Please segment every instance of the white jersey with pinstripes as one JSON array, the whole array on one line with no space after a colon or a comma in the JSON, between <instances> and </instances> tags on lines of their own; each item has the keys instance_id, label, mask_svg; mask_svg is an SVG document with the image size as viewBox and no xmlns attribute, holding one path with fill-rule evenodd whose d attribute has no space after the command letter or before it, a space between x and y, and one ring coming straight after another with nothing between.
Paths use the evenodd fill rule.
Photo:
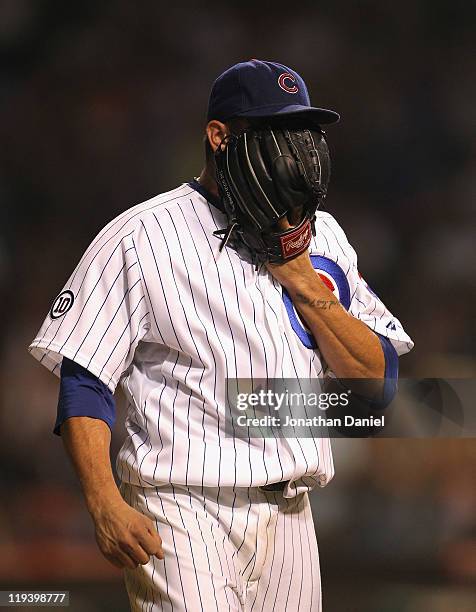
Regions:
<instances>
[{"instance_id":1,"label":"white jersey with pinstripes","mask_svg":"<svg viewBox=\"0 0 476 612\"><path fill-rule=\"evenodd\" d=\"M317 485L323 486L334 476L330 440L307 438L236 439L224 436L225 379L230 378L316 378L327 369L318 349L306 344L293 323L280 286L263 266L259 271L228 247L219 253L219 241L212 232L226 225L225 215L188 184L184 185L133 207L109 223L93 241L63 289L74 296L64 313L48 315L29 351L58 376L63 355L84 366L114 391L120 381L129 403L126 425L128 434L116 462L122 481L141 486L156 486L166 482L186 485L223 486L257 486L283 480L290 480L284 496L292 497ZM349 311L374 330L390 338L399 354L409 351L413 344L401 325L358 275L356 255L335 219L327 213L319 212L310 252L340 268L351 295Z\"/></svg>"}]
</instances>

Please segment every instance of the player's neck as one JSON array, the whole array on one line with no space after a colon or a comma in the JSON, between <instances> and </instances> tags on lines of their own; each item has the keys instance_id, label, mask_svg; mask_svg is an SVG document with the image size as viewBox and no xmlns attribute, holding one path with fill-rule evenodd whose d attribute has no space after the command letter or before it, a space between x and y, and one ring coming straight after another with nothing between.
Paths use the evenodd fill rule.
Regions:
<instances>
[{"instance_id":1,"label":"player's neck","mask_svg":"<svg viewBox=\"0 0 476 612\"><path fill-rule=\"evenodd\" d=\"M203 187L208 192L216 197L219 197L218 187L213 175L213 174L208 167L209 166L205 166L200 175L198 181Z\"/></svg>"}]
</instances>

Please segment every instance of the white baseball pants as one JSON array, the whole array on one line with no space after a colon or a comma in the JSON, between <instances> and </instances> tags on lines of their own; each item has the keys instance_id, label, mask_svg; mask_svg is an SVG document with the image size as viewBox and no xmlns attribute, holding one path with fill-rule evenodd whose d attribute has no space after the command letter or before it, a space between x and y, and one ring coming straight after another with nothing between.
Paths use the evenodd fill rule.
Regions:
<instances>
[{"instance_id":1,"label":"white baseball pants","mask_svg":"<svg viewBox=\"0 0 476 612\"><path fill-rule=\"evenodd\" d=\"M291 499L284 498L281 492L264 492L257 488L210 487L166 485L155 488L144 488L123 484L121 488L123 496L130 505L154 520L163 542L164 560L152 557L149 563L134 570L125 570L126 585L133 612L183 611L188 612L210 612L227 610L231 612L321 612L321 587L317 544L308 494L301 494Z\"/></svg>"}]
</instances>

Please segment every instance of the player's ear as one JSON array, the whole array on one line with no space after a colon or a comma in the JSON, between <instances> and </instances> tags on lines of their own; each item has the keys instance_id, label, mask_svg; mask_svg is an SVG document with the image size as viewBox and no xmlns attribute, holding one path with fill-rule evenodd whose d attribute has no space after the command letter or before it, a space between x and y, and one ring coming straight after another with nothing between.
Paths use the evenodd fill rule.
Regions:
<instances>
[{"instance_id":1,"label":"player's ear","mask_svg":"<svg viewBox=\"0 0 476 612\"><path fill-rule=\"evenodd\" d=\"M208 141L214 153L225 136L229 133L227 126L223 123L217 120L212 120L207 124L206 129L206 133Z\"/></svg>"}]
</instances>

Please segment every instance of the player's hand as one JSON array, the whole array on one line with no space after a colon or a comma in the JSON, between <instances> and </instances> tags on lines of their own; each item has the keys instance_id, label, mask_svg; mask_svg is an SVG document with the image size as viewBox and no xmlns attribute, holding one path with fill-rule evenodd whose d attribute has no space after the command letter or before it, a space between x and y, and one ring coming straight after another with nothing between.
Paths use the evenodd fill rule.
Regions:
<instances>
[{"instance_id":1,"label":"player's hand","mask_svg":"<svg viewBox=\"0 0 476 612\"><path fill-rule=\"evenodd\" d=\"M162 547L162 541L156 529L153 521L130 506L122 498L101 506L93 515L96 531L96 540L103 555L116 567L134 569L140 564L144 565L149 562L151 556L155 555L160 559L164 558Z\"/></svg>"}]
</instances>

